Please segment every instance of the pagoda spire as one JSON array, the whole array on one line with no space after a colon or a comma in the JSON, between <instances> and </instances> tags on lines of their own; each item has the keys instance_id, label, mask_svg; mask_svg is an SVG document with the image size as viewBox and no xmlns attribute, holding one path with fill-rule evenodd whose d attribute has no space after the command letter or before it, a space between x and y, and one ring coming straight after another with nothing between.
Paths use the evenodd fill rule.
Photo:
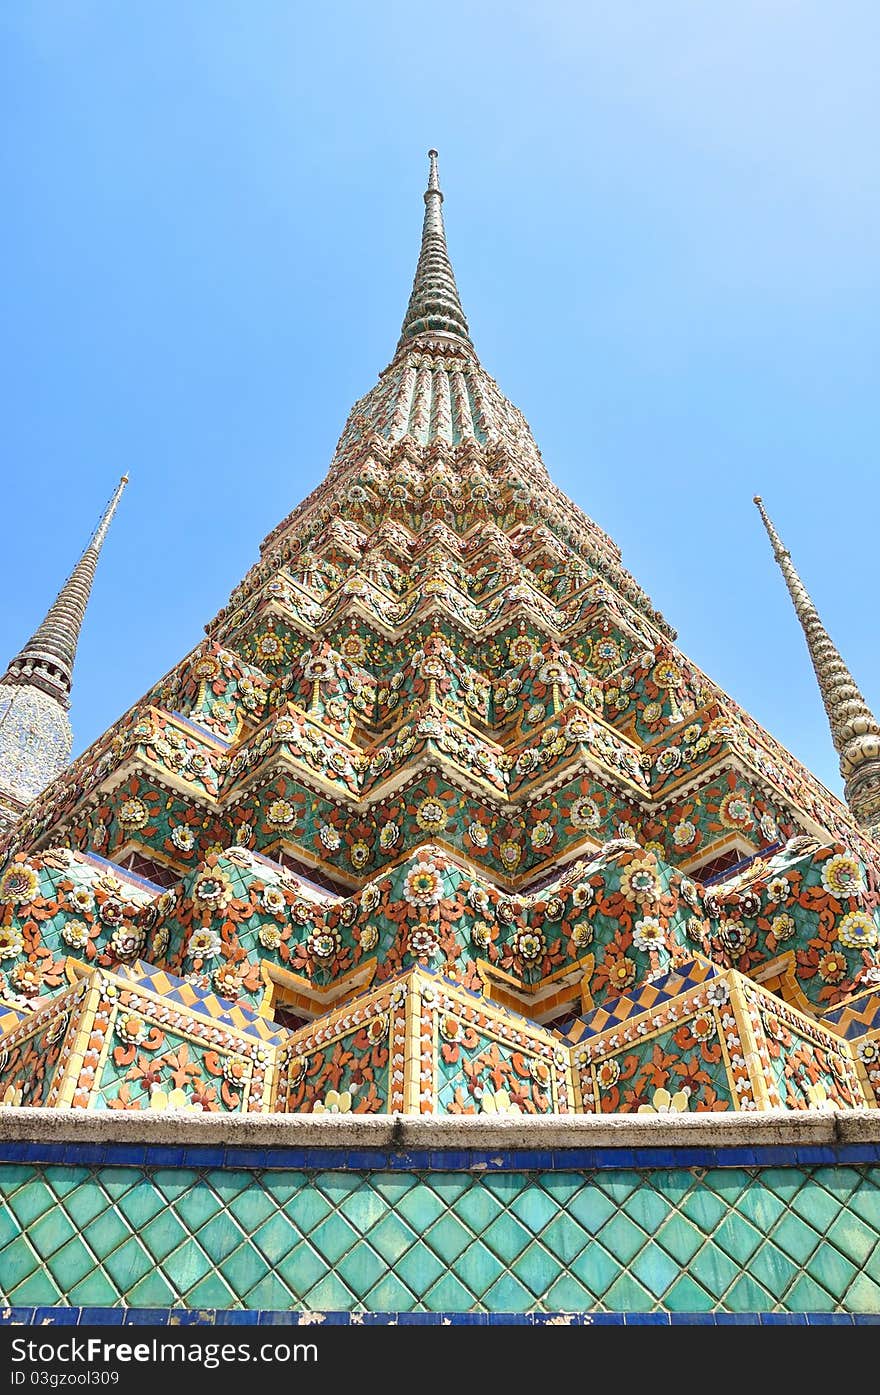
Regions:
<instances>
[{"instance_id":1,"label":"pagoda spire","mask_svg":"<svg viewBox=\"0 0 880 1395\"><path fill-rule=\"evenodd\" d=\"M471 344L467 321L464 314L447 248L442 210L443 194L440 189L437 161L439 153L433 149L428 152L429 164L428 186L424 194L425 210L420 252L409 302L403 323L398 349L414 338L427 332L442 332Z\"/></svg>"},{"instance_id":2,"label":"pagoda spire","mask_svg":"<svg viewBox=\"0 0 880 1395\"><path fill-rule=\"evenodd\" d=\"M73 670L79 637L101 549L129 477L123 475L82 555L37 630L11 662L2 681L2 685L25 685L38 688L57 700L66 710L69 706Z\"/></svg>"},{"instance_id":3,"label":"pagoda spire","mask_svg":"<svg viewBox=\"0 0 880 1395\"><path fill-rule=\"evenodd\" d=\"M822 622L815 606L765 509L760 496L755 496L754 502L758 508L807 642L809 651L830 725L833 742L840 759L840 770L845 782L845 798L858 822L864 826L875 824L880 806L880 727Z\"/></svg>"}]
</instances>

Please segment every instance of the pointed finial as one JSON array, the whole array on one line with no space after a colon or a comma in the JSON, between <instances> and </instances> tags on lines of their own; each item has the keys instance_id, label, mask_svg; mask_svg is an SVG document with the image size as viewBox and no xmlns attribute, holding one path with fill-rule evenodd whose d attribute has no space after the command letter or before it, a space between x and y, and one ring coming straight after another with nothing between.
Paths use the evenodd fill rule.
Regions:
<instances>
[{"instance_id":1,"label":"pointed finial","mask_svg":"<svg viewBox=\"0 0 880 1395\"><path fill-rule=\"evenodd\" d=\"M38 629L11 663L2 681L6 683L39 687L68 708L77 645L101 549L129 477L123 475L79 561Z\"/></svg>"},{"instance_id":2,"label":"pointed finial","mask_svg":"<svg viewBox=\"0 0 880 1395\"><path fill-rule=\"evenodd\" d=\"M409 303L404 320L398 347L424 333L437 332L453 335L470 344L468 325L462 308L447 248L442 209L444 197L439 185L438 152L433 148L428 152L429 164L428 186L424 194L425 209L420 253Z\"/></svg>"},{"instance_id":3,"label":"pointed finial","mask_svg":"<svg viewBox=\"0 0 880 1395\"><path fill-rule=\"evenodd\" d=\"M845 782L845 797L857 821L864 826L875 824L880 810L880 727L833 642L822 624L819 614L760 498L757 494L753 499L759 511L804 633L830 725L833 742L840 759L840 769Z\"/></svg>"}]
</instances>

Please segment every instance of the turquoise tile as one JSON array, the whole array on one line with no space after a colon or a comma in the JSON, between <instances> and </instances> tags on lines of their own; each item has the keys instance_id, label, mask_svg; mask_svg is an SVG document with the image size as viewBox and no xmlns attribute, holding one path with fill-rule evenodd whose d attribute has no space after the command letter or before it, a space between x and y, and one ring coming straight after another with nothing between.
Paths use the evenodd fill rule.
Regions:
<instances>
[{"instance_id":1,"label":"turquoise tile","mask_svg":"<svg viewBox=\"0 0 880 1395\"><path fill-rule=\"evenodd\" d=\"M609 1170L611 1171L596 1173L596 1182L612 1201L616 1208L622 1207L627 1198L642 1185L642 1179L639 1173L621 1170Z\"/></svg>"},{"instance_id":2,"label":"turquoise tile","mask_svg":"<svg viewBox=\"0 0 880 1395\"><path fill-rule=\"evenodd\" d=\"M353 1192L340 1203L339 1210L359 1233L363 1235L387 1213L386 1202L366 1184Z\"/></svg>"},{"instance_id":3,"label":"turquoise tile","mask_svg":"<svg viewBox=\"0 0 880 1395\"><path fill-rule=\"evenodd\" d=\"M782 1200L785 1204L789 1204L804 1182L804 1172L798 1168L770 1168L762 1169L760 1179L762 1186L772 1192Z\"/></svg>"},{"instance_id":4,"label":"turquoise tile","mask_svg":"<svg viewBox=\"0 0 880 1395\"><path fill-rule=\"evenodd\" d=\"M199 1182L198 1173L189 1169L171 1168L167 1169L161 1168L152 1172L152 1179L154 1184L168 1201L175 1201Z\"/></svg>"},{"instance_id":5,"label":"turquoise tile","mask_svg":"<svg viewBox=\"0 0 880 1395\"><path fill-rule=\"evenodd\" d=\"M357 1234L343 1217L334 1212L312 1231L309 1238L316 1250L333 1265L351 1250L358 1240Z\"/></svg>"},{"instance_id":6,"label":"turquoise tile","mask_svg":"<svg viewBox=\"0 0 880 1395\"><path fill-rule=\"evenodd\" d=\"M389 1265L394 1265L407 1250L415 1243L417 1236L401 1217L389 1211L380 1222L369 1231L369 1242Z\"/></svg>"},{"instance_id":7,"label":"turquoise tile","mask_svg":"<svg viewBox=\"0 0 880 1395\"><path fill-rule=\"evenodd\" d=\"M4 1295L8 1298L12 1290L32 1273L40 1267L40 1260L35 1254L24 1236L20 1236L7 1245L0 1255L0 1281Z\"/></svg>"},{"instance_id":8,"label":"turquoise tile","mask_svg":"<svg viewBox=\"0 0 880 1395\"><path fill-rule=\"evenodd\" d=\"M32 1274L10 1291L10 1301L12 1305L33 1306L58 1304L62 1299L63 1295L49 1273L42 1270Z\"/></svg>"},{"instance_id":9,"label":"turquoise tile","mask_svg":"<svg viewBox=\"0 0 880 1395\"><path fill-rule=\"evenodd\" d=\"M529 1289L534 1298L540 1299L550 1286L563 1272L563 1264L536 1239L517 1260L513 1268L517 1276Z\"/></svg>"},{"instance_id":10,"label":"turquoise tile","mask_svg":"<svg viewBox=\"0 0 880 1395\"><path fill-rule=\"evenodd\" d=\"M604 1302L611 1311L650 1311L654 1305L654 1300L647 1290L629 1274L623 1273L605 1294Z\"/></svg>"},{"instance_id":11,"label":"turquoise tile","mask_svg":"<svg viewBox=\"0 0 880 1395\"><path fill-rule=\"evenodd\" d=\"M304 1307L316 1311L348 1311L358 1306L357 1297L349 1291L341 1280L333 1274L329 1274L308 1293Z\"/></svg>"},{"instance_id":12,"label":"turquoise tile","mask_svg":"<svg viewBox=\"0 0 880 1395\"><path fill-rule=\"evenodd\" d=\"M101 1170L100 1179L102 1188L114 1203L139 1184L144 1182L145 1175L142 1169L126 1167L108 1167Z\"/></svg>"},{"instance_id":13,"label":"turquoise tile","mask_svg":"<svg viewBox=\"0 0 880 1395\"><path fill-rule=\"evenodd\" d=\"M277 1208L274 1201L259 1188L255 1187L250 1192L239 1194L229 1204L228 1209L246 1232L251 1233L271 1215L277 1214Z\"/></svg>"},{"instance_id":14,"label":"turquoise tile","mask_svg":"<svg viewBox=\"0 0 880 1395\"><path fill-rule=\"evenodd\" d=\"M880 1189L865 1179L852 1195L848 1203L849 1209L853 1211L875 1232L880 1236Z\"/></svg>"},{"instance_id":15,"label":"turquoise tile","mask_svg":"<svg viewBox=\"0 0 880 1395\"><path fill-rule=\"evenodd\" d=\"M108 1210L109 1204L105 1196L94 1182L86 1182L65 1197L64 1206L66 1212L78 1227L82 1229L97 1216Z\"/></svg>"},{"instance_id":16,"label":"turquoise tile","mask_svg":"<svg viewBox=\"0 0 880 1395\"><path fill-rule=\"evenodd\" d=\"M417 1298L426 1293L447 1268L422 1241L417 1241L397 1264L397 1273Z\"/></svg>"},{"instance_id":17,"label":"turquoise tile","mask_svg":"<svg viewBox=\"0 0 880 1395\"><path fill-rule=\"evenodd\" d=\"M309 1185L307 1173L290 1170L281 1171L267 1171L262 1174L261 1185L265 1191L269 1194L279 1207L283 1207L292 1198L302 1193Z\"/></svg>"},{"instance_id":18,"label":"turquoise tile","mask_svg":"<svg viewBox=\"0 0 880 1395\"><path fill-rule=\"evenodd\" d=\"M447 1215L438 1219L424 1234L424 1242L449 1266L464 1250L473 1239L473 1234L452 1215Z\"/></svg>"},{"instance_id":19,"label":"turquoise tile","mask_svg":"<svg viewBox=\"0 0 880 1395\"><path fill-rule=\"evenodd\" d=\"M83 1232L83 1238L101 1261L124 1242L130 1234L129 1228L114 1209L107 1209L87 1225Z\"/></svg>"},{"instance_id":20,"label":"turquoise tile","mask_svg":"<svg viewBox=\"0 0 880 1395\"><path fill-rule=\"evenodd\" d=\"M720 1299L738 1275L740 1267L730 1260L726 1254L708 1241L690 1263L689 1272L704 1287Z\"/></svg>"},{"instance_id":21,"label":"turquoise tile","mask_svg":"<svg viewBox=\"0 0 880 1395\"><path fill-rule=\"evenodd\" d=\"M401 1170L394 1172L380 1172L371 1174L371 1185L374 1191L383 1198L389 1207L393 1208L406 1193L413 1189L418 1183L415 1177Z\"/></svg>"},{"instance_id":22,"label":"turquoise tile","mask_svg":"<svg viewBox=\"0 0 880 1395\"><path fill-rule=\"evenodd\" d=\"M597 1236L606 1250L624 1265L628 1264L646 1241L644 1233L621 1212L607 1222Z\"/></svg>"},{"instance_id":23,"label":"turquoise tile","mask_svg":"<svg viewBox=\"0 0 880 1395\"><path fill-rule=\"evenodd\" d=\"M68 1298L71 1305L78 1306L105 1307L115 1305L119 1298L119 1290L100 1269L96 1268L69 1291Z\"/></svg>"},{"instance_id":24,"label":"turquoise tile","mask_svg":"<svg viewBox=\"0 0 880 1395\"><path fill-rule=\"evenodd\" d=\"M845 1307L847 1311L858 1313L880 1313L880 1287L870 1278L865 1274L860 1274L852 1283L846 1295Z\"/></svg>"},{"instance_id":25,"label":"turquoise tile","mask_svg":"<svg viewBox=\"0 0 880 1395\"><path fill-rule=\"evenodd\" d=\"M711 1310L715 1301L712 1296L688 1275L684 1274L672 1285L663 1297L663 1307L671 1312L707 1312Z\"/></svg>"},{"instance_id":26,"label":"turquoise tile","mask_svg":"<svg viewBox=\"0 0 880 1395\"><path fill-rule=\"evenodd\" d=\"M478 1311L480 1306L470 1292L452 1274L446 1273L424 1294L423 1305L429 1312L459 1312Z\"/></svg>"},{"instance_id":27,"label":"turquoise tile","mask_svg":"<svg viewBox=\"0 0 880 1395\"><path fill-rule=\"evenodd\" d=\"M187 1292L215 1267L193 1237L188 1237L164 1260L162 1266L169 1279L182 1292Z\"/></svg>"},{"instance_id":28,"label":"turquoise tile","mask_svg":"<svg viewBox=\"0 0 880 1395\"><path fill-rule=\"evenodd\" d=\"M140 1230L153 1218L166 1209L167 1204L164 1197L154 1188L149 1180L145 1180L128 1191L118 1202L118 1209L134 1230Z\"/></svg>"},{"instance_id":29,"label":"turquoise tile","mask_svg":"<svg viewBox=\"0 0 880 1395\"><path fill-rule=\"evenodd\" d=\"M361 1177L357 1172L329 1171L315 1175L313 1186L326 1197L334 1208L338 1207L344 1198L357 1188L361 1182Z\"/></svg>"},{"instance_id":30,"label":"turquoise tile","mask_svg":"<svg viewBox=\"0 0 880 1395\"><path fill-rule=\"evenodd\" d=\"M0 1199L0 1249L21 1233L21 1227L12 1214Z\"/></svg>"},{"instance_id":31,"label":"turquoise tile","mask_svg":"<svg viewBox=\"0 0 880 1395\"><path fill-rule=\"evenodd\" d=\"M254 1174L249 1171L226 1168L221 1170L213 1169L210 1174L210 1185L220 1198L224 1205L228 1206L232 1199L243 1191L252 1189L254 1185ZM197 1174L192 1172L183 1173L191 1179L197 1179Z\"/></svg>"},{"instance_id":32,"label":"turquoise tile","mask_svg":"<svg viewBox=\"0 0 880 1395\"><path fill-rule=\"evenodd\" d=\"M744 1265L761 1244L764 1237L743 1217L732 1211L718 1226L713 1233L712 1240L740 1265Z\"/></svg>"},{"instance_id":33,"label":"turquoise tile","mask_svg":"<svg viewBox=\"0 0 880 1395\"><path fill-rule=\"evenodd\" d=\"M138 1233L142 1241L157 1263L163 1260L187 1238L187 1232L172 1210L166 1209L156 1217Z\"/></svg>"},{"instance_id":34,"label":"turquoise tile","mask_svg":"<svg viewBox=\"0 0 880 1395\"><path fill-rule=\"evenodd\" d=\"M61 1199L91 1177L89 1168L70 1165L57 1166L51 1165L45 1167L42 1171L43 1178L54 1194ZM0 1167L0 1187L3 1187L3 1171Z\"/></svg>"},{"instance_id":35,"label":"turquoise tile","mask_svg":"<svg viewBox=\"0 0 880 1395\"><path fill-rule=\"evenodd\" d=\"M785 1296L784 1305L785 1310L791 1312L827 1312L833 1309L834 1303L827 1290L819 1286L806 1273L799 1277Z\"/></svg>"},{"instance_id":36,"label":"turquoise tile","mask_svg":"<svg viewBox=\"0 0 880 1395\"><path fill-rule=\"evenodd\" d=\"M792 1208L816 1229L824 1232L840 1214L840 1203L822 1188L808 1182L792 1200Z\"/></svg>"},{"instance_id":37,"label":"turquoise tile","mask_svg":"<svg viewBox=\"0 0 880 1395\"><path fill-rule=\"evenodd\" d=\"M726 1295L723 1308L732 1312L763 1312L770 1311L774 1305L772 1297L749 1275L745 1274L736 1280Z\"/></svg>"},{"instance_id":38,"label":"turquoise tile","mask_svg":"<svg viewBox=\"0 0 880 1395\"><path fill-rule=\"evenodd\" d=\"M812 1181L819 1184L832 1194L842 1204L847 1202L852 1193L860 1183L860 1176L857 1169L836 1165L832 1167L820 1166L812 1171Z\"/></svg>"},{"instance_id":39,"label":"turquoise tile","mask_svg":"<svg viewBox=\"0 0 880 1395\"><path fill-rule=\"evenodd\" d=\"M857 1266L863 1265L877 1243L877 1235L859 1219L852 1216L849 1211L844 1211L832 1224L827 1233L828 1240Z\"/></svg>"},{"instance_id":40,"label":"turquoise tile","mask_svg":"<svg viewBox=\"0 0 880 1395\"><path fill-rule=\"evenodd\" d=\"M696 1179L692 1170L671 1169L660 1169L650 1175L650 1185L674 1207L678 1207L688 1192L695 1184Z\"/></svg>"},{"instance_id":41,"label":"turquoise tile","mask_svg":"<svg viewBox=\"0 0 880 1395\"><path fill-rule=\"evenodd\" d=\"M262 1310L290 1310L293 1305L292 1296L279 1276L273 1273L267 1273L244 1295L244 1307ZM340 1304L341 1307L349 1305Z\"/></svg>"},{"instance_id":42,"label":"turquoise tile","mask_svg":"<svg viewBox=\"0 0 880 1395\"><path fill-rule=\"evenodd\" d=\"M302 1235L307 1234L327 1216L331 1213L331 1205L324 1196L313 1188L309 1187L300 1195L291 1197L284 1205L284 1212Z\"/></svg>"},{"instance_id":43,"label":"turquoise tile","mask_svg":"<svg viewBox=\"0 0 880 1395\"><path fill-rule=\"evenodd\" d=\"M482 1302L489 1312L503 1312L524 1313L534 1306L535 1301L533 1296L514 1275L508 1272L502 1275L488 1290L483 1296Z\"/></svg>"},{"instance_id":44,"label":"turquoise tile","mask_svg":"<svg viewBox=\"0 0 880 1395\"><path fill-rule=\"evenodd\" d=\"M777 1299L781 1299L786 1289L798 1272L798 1267L789 1259L771 1241L767 1241L753 1257L749 1265L749 1272Z\"/></svg>"},{"instance_id":45,"label":"turquoise tile","mask_svg":"<svg viewBox=\"0 0 880 1395\"><path fill-rule=\"evenodd\" d=\"M422 1234L440 1215L445 1214L445 1208L441 1200L429 1189L420 1185L402 1197L398 1204L398 1210L417 1233Z\"/></svg>"},{"instance_id":46,"label":"turquoise tile","mask_svg":"<svg viewBox=\"0 0 880 1395\"><path fill-rule=\"evenodd\" d=\"M752 1183L735 1202L735 1212L744 1216L763 1234L767 1234L780 1217L791 1214L785 1202L768 1187L763 1186L760 1180Z\"/></svg>"},{"instance_id":47,"label":"turquoise tile","mask_svg":"<svg viewBox=\"0 0 880 1395\"><path fill-rule=\"evenodd\" d=\"M682 1265L686 1266L703 1242L705 1237L697 1227L680 1214L673 1214L656 1233L656 1241Z\"/></svg>"},{"instance_id":48,"label":"turquoise tile","mask_svg":"<svg viewBox=\"0 0 880 1395\"><path fill-rule=\"evenodd\" d=\"M490 1194L494 1195L504 1207L508 1207L519 1193L529 1185L528 1179L520 1173L502 1171L495 1173L488 1173L481 1178L481 1184Z\"/></svg>"},{"instance_id":49,"label":"turquoise tile","mask_svg":"<svg viewBox=\"0 0 880 1395\"><path fill-rule=\"evenodd\" d=\"M616 1206L598 1187L586 1187L573 1197L567 1208L568 1213L583 1226L588 1233L595 1235L612 1215L616 1213Z\"/></svg>"},{"instance_id":50,"label":"turquoise tile","mask_svg":"<svg viewBox=\"0 0 880 1395\"><path fill-rule=\"evenodd\" d=\"M710 1235L728 1211L727 1205L716 1195L704 1185L700 1184L684 1198L680 1209L685 1216L700 1228L704 1235Z\"/></svg>"},{"instance_id":51,"label":"turquoise tile","mask_svg":"<svg viewBox=\"0 0 880 1395\"><path fill-rule=\"evenodd\" d=\"M471 1188L473 1182L470 1174L459 1172L437 1173L432 1172L427 1176L426 1181L448 1209L452 1209L460 1196Z\"/></svg>"},{"instance_id":52,"label":"turquoise tile","mask_svg":"<svg viewBox=\"0 0 880 1395\"><path fill-rule=\"evenodd\" d=\"M818 1233L793 1212L788 1212L782 1216L770 1233L770 1237L783 1252L802 1266L812 1254L820 1243L821 1239Z\"/></svg>"},{"instance_id":53,"label":"turquoise tile","mask_svg":"<svg viewBox=\"0 0 880 1395\"><path fill-rule=\"evenodd\" d=\"M103 1267L123 1294L143 1276L154 1268L154 1262L143 1246L135 1237L130 1237L127 1241L103 1259Z\"/></svg>"},{"instance_id":54,"label":"turquoise tile","mask_svg":"<svg viewBox=\"0 0 880 1395\"><path fill-rule=\"evenodd\" d=\"M278 1272L293 1295L301 1300L329 1271L328 1263L304 1240L297 1245L277 1267Z\"/></svg>"},{"instance_id":55,"label":"turquoise tile","mask_svg":"<svg viewBox=\"0 0 880 1395\"><path fill-rule=\"evenodd\" d=\"M533 1240L532 1233L523 1226L510 1213L503 1213L489 1225L480 1237L502 1261L509 1265Z\"/></svg>"},{"instance_id":56,"label":"turquoise tile","mask_svg":"<svg viewBox=\"0 0 880 1395\"><path fill-rule=\"evenodd\" d=\"M582 1173L574 1172L547 1172L539 1175L537 1179L538 1183L556 1202L559 1207L567 1206L573 1196L584 1187L584 1178Z\"/></svg>"},{"instance_id":57,"label":"turquoise tile","mask_svg":"<svg viewBox=\"0 0 880 1395\"><path fill-rule=\"evenodd\" d=\"M362 1301L368 1297L370 1289L387 1273L387 1263L362 1240L356 1248L343 1258L337 1266L335 1271L351 1291Z\"/></svg>"},{"instance_id":58,"label":"turquoise tile","mask_svg":"<svg viewBox=\"0 0 880 1395\"><path fill-rule=\"evenodd\" d=\"M219 1270L237 1297L241 1297L268 1273L270 1267L258 1251L246 1243L219 1264Z\"/></svg>"},{"instance_id":59,"label":"turquoise tile","mask_svg":"<svg viewBox=\"0 0 880 1395\"><path fill-rule=\"evenodd\" d=\"M456 1276L478 1298L499 1278L505 1267L491 1251L479 1241L475 1240L458 1258L451 1267Z\"/></svg>"},{"instance_id":60,"label":"turquoise tile","mask_svg":"<svg viewBox=\"0 0 880 1395\"><path fill-rule=\"evenodd\" d=\"M7 1204L23 1228L29 1227L41 1216L57 1204L54 1195L42 1181L36 1178L7 1198Z\"/></svg>"},{"instance_id":61,"label":"turquoise tile","mask_svg":"<svg viewBox=\"0 0 880 1395\"><path fill-rule=\"evenodd\" d=\"M175 1204L174 1211L184 1222L192 1235L224 1208L220 1200L210 1188L201 1186L193 1189L179 1198Z\"/></svg>"},{"instance_id":62,"label":"turquoise tile","mask_svg":"<svg viewBox=\"0 0 880 1395\"><path fill-rule=\"evenodd\" d=\"M622 1271L622 1266L617 1262L596 1242L592 1242L571 1264L571 1272L587 1286L600 1302L609 1288Z\"/></svg>"},{"instance_id":63,"label":"turquoise tile","mask_svg":"<svg viewBox=\"0 0 880 1395\"><path fill-rule=\"evenodd\" d=\"M223 1211L199 1229L198 1238L199 1243L211 1260L216 1264L233 1252L245 1237L242 1231L230 1215Z\"/></svg>"},{"instance_id":64,"label":"turquoise tile","mask_svg":"<svg viewBox=\"0 0 880 1395\"><path fill-rule=\"evenodd\" d=\"M188 1307L204 1309L227 1309L233 1306L235 1302L235 1297L217 1273L211 1273L198 1283L186 1296Z\"/></svg>"},{"instance_id":65,"label":"turquoise tile","mask_svg":"<svg viewBox=\"0 0 880 1395\"><path fill-rule=\"evenodd\" d=\"M41 1257L45 1260L71 1238L75 1233L75 1227L59 1207L55 1207L51 1211L46 1213L34 1224L28 1228L28 1238Z\"/></svg>"},{"instance_id":66,"label":"turquoise tile","mask_svg":"<svg viewBox=\"0 0 880 1395\"><path fill-rule=\"evenodd\" d=\"M62 1293L67 1293L91 1271L95 1268L95 1260L79 1236L74 1236L49 1259L47 1267L58 1285Z\"/></svg>"},{"instance_id":67,"label":"turquoise tile","mask_svg":"<svg viewBox=\"0 0 880 1395\"><path fill-rule=\"evenodd\" d=\"M857 1272L856 1267L831 1245L823 1242L807 1264L807 1272L833 1295L836 1300L841 1301Z\"/></svg>"},{"instance_id":68,"label":"turquoise tile","mask_svg":"<svg viewBox=\"0 0 880 1395\"><path fill-rule=\"evenodd\" d=\"M652 1241L647 1244L634 1259L630 1271L656 1299L660 1299L680 1273L680 1266L658 1245Z\"/></svg>"},{"instance_id":69,"label":"turquoise tile","mask_svg":"<svg viewBox=\"0 0 880 1395\"><path fill-rule=\"evenodd\" d=\"M0 1188L7 1199L20 1186L33 1180L37 1175L37 1168L26 1164L1 1163L0 1168Z\"/></svg>"},{"instance_id":70,"label":"turquoise tile","mask_svg":"<svg viewBox=\"0 0 880 1395\"><path fill-rule=\"evenodd\" d=\"M567 1265L579 1254L589 1240L589 1235L567 1214L561 1212L542 1232L542 1243L546 1246Z\"/></svg>"},{"instance_id":71,"label":"turquoise tile","mask_svg":"<svg viewBox=\"0 0 880 1395\"><path fill-rule=\"evenodd\" d=\"M415 1301L413 1296L403 1283L392 1273L386 1273L384 1277L371 1288L365 1299L365 1304L368 1311L377 1312L407 1312L413 1309Z\"/></svg>"},{"instance_id":72,"label":"turquoise tile","mask_svg":"<svg viewBox=\"0 0 880 1395\"><path fill-rule=\"evenodd\" d=\"M624 1203L623 1208L624 1212L646 1232L650 1235L654 1234L669 1214L669 1204L650 1187L644 1186L637 1191L631 1194Z\"/></svg>"},{"instance_id":73,"label":"turquoise tile","mask_svg":"<svg viewBox=\"0 0 880 1395\"><path fill-rule=\"evenodd\" d=\"M182 1295L175 1290L160 1271L154 1270L147 1274L126 1293L127 1302L132 1306L145 1307L168 1307L179 1301Z\"/></svg>"},{"instance_id":74,"label":"turquoise tile","mask_svg":"<svg viewBox=\"0 0 880 1395\"><path fill-rule=\"evenodd\" d=\"M299 1241L299 1233L289 1223L283 1214L274 1213L252 1234L251 1240L274 1267L283 1259Z\"/></svg>"},{"instance_id":75,"label":"turquoise tile","mask_svg":"<svg viewBox=\"0 0 880 1395\"><path fill-rule=\"evenodd\" d=\"M590 1292L570 1274L564 1274L548 1289L543 1306L549 1311L556 1311L580 1313L587 1312L592 1308L594 1300Z\"/></svg>"}]
</instances>

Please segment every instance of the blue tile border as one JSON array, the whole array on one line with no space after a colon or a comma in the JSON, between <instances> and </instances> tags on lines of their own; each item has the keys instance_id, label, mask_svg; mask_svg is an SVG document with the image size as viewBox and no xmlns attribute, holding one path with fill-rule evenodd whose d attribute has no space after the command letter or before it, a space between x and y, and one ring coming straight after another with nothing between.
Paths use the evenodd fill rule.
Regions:
<instances>
[{"instance_id":1,"label":"blue tile border","mask_svg":"<svg viewBox=\"0 0 880 1395\"><path fill-rule=\"evenodd\" d=\"M319 1314L280 1310L228 1310L168 1308L86 1308L60 1307L0 1307L0 1325L157 1326L253 1326L312 1327L319 1316L321 1329L327 1326L538 1326L556 1325L585 1326L764 1326L781 1325L843 1326L880 1324L880 1315L838 1312L808 1313L712 1312L708 1313L632 1312L539 1313L367 1312L328 1311Z\"/></svg>"},{"instance_id":2,"label":"blue tile border","mask_svg":"<svg viewBox=\"0 0 880 1395\"><path fill-rule=\"evenodd\" d=\"M880 1144L730 1147L595 1148L482 1150L454 1148L392 1152L384 1148L354 1149L304 1146L264 1148L230 1147L214 1145L158 1145L121 1143L61 1143L0 1140L0 1163L16 1163L204 1169L396 1171L539 1171L648 1170L662 1168L750 1168L880 1164Z\"/></svg>"}]
</instances>

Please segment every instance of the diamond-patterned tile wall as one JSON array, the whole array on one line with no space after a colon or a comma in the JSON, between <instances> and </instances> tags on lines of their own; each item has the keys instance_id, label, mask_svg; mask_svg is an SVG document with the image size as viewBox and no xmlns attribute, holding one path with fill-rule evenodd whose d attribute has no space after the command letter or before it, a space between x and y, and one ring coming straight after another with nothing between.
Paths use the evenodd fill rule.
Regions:
<instances>
[{"instance_id":1,"label":"diamond-patterned tile wall","mask_svg":"<svg viewBox=\"0 0 880 1395\"><path fill-rule=\"evenodd\" d=\"M845 1166L520 1172L197 1169L7 1163L0 1166L0 1299L12 1305L104 1306L454 1312L602 1311L880 1312L880 1168Z\"/></svg>"}]
</instances>

